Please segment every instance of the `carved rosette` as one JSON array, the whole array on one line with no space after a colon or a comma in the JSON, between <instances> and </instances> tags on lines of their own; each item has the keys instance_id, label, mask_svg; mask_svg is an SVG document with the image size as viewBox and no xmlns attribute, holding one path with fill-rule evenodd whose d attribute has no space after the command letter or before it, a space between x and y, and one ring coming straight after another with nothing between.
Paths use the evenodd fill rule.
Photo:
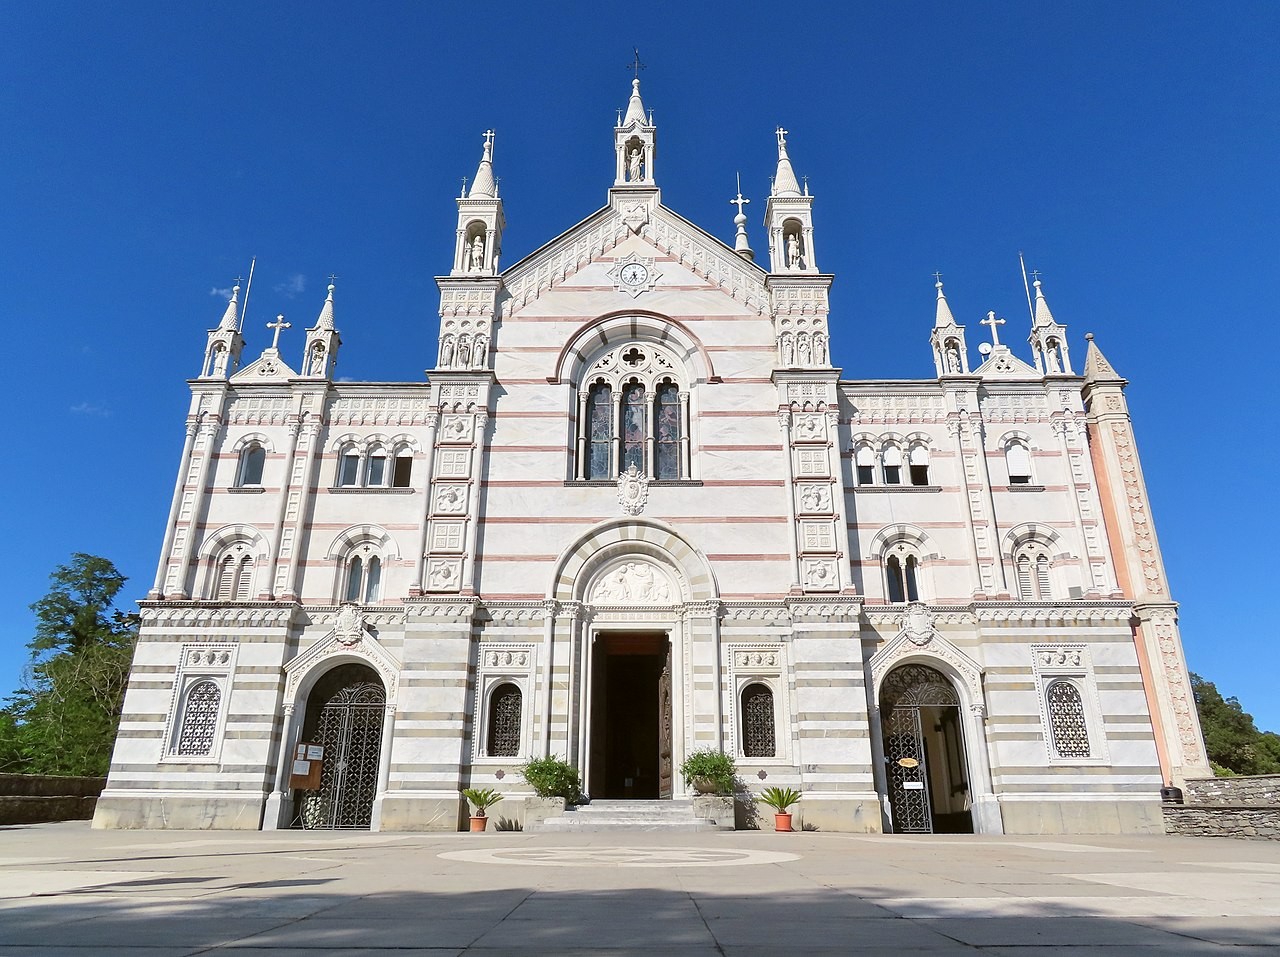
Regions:
<instances>
[{"instance_id":1,"label":"carved rosette","mask_svg":"<svg viewBox=\"0 0 1280 957\"><path fill-rule=\"evenodd\" d=\"M618 478L618 497L619 503L624 513L634 516L641 514L648 502L648 494L649 482L648 476L643 473L633 464Z\"/></svg>"}]
</instances>

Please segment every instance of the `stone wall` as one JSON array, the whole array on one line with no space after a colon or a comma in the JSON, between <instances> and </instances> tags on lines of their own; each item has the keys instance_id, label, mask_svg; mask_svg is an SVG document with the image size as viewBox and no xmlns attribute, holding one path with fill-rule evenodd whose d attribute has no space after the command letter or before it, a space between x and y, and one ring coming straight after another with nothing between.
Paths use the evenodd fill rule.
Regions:
<instances>
[{"instance_id":1,"label":"stone wall","mask_svg":"<svg viewBox=\"0 0 1280 957\"><path fill-rule=\"evenodd\" d=\"M1260 775L1219 778L1187 778L1183 788L1185 804L1164 804L1163 809L1165 831L1170 834L1280 840L1280 775Z\"/></svg>"},{"instance_id":2,"label":"stone wall","mask_svg":"<svg viewBox=\"0 0 1280 957\"><path fill-rule=\"evenodd\" d=\"M86 820L92 818L98 797L105 784L105 778L42 775L0 774L0 825L40 823L69 820Z\"/></svg>"}]
</instances>

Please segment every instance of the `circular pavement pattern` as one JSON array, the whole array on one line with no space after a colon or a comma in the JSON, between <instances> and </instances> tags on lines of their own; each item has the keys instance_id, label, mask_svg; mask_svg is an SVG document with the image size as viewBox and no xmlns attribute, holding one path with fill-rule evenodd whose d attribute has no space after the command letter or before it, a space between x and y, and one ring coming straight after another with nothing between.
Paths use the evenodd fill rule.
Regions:
<instances>
[{"instance_id":1,"label":"circular pavement pattern","mask_svg":"<svg viewBox=\"0 0 1280 957\"><path fill-rule=\"evenodd\" d=\"M754 850L666 847L509 847L490 849L446 852L438 854L440 858L476 863L553 867L662 868L695 867L724 867L776 863L798 860L800 855L790 853Z\"/></svg>"}]
</instances>

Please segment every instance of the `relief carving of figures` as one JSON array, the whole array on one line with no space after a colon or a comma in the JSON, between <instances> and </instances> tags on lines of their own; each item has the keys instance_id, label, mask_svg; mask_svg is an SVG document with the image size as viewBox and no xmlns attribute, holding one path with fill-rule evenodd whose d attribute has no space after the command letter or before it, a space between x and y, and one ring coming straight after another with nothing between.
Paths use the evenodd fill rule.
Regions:
<instances>
[{"instance_id":1,"label":"relief carving of figures","mask_svg":"<svg viewBox=\"0 0 1280 957\"><path fill-rule=\"evenodd\" d=\"M654 566L646 562L628 562L619 566L602 578L592 590L592 602L604 604L640 603L663 604L670 602L670 587L665 578Z\"/></svg>"},{"instance_id":2,"label":"relief carving of figures","mask_svg":"<svg viewBox=\"0 0 1280 957\"><path fill-rule=\"evenodd\" d=\"M442 337L440 348L439 365L442 369L448 367L452 364L454 357L454 336L450 333Z\"/></svg>"},{"instance_id":3,"label":"relief carving of figures","mask_svg":"<svg viewBox=\"0 0 1280 957\"><path fill-rule=\"evenodd\" d=\"M428 586L430 590L437 591L451 590L457 587L459 575L457 563L450 560L443 560L432 563L428 579Z\"/></svg>"},{"instance_id":4,"label":"relief carving of figures","mask_svg":"<svg viewBox=\"0 0 1280 957\"><path fill-rule=\"evenodd\" d=\"M487 337L483 335L476 335L474 342L473 364L475 368L484 368L487 356Z\"/></svg>"},{"instance_id":5,"label":"relief carving of figures","mask_svg":"<svg viewBox=\"0 0 1280 957\"><path fill-rule=\"evenodd\" d=\"M789 333L784 333L780 338L781 361L784 366L789 366L794 364L794 347L792 338Z\"/></svg>"},{"instance_id":6,"label":"relief carving of figures","mask_svg":"<svg viewBox=\"0 0 1280 957\"><path fill-rule=\"evenodd\" d=\"M800 365L806 366L811 364L811 355L810 338L808 334L803 333L798 335L798 361Z\"/></svg>"},{"instance_id":7,"label":"relief carving of figures","mask_svg":"<svg viewBox=\"0 0 1280 957\"><path fill-rule=\"evenodd\" d=\"M436 512L455 514L463 512L466 507L466 490L464 486L454 485L443 485L438 488L436 499Z\"/></svg>"},{"instance_id":8,"label":"relief carving of figures","mask_svg":"<svg viewBox=\"0 0 1280 957\"><path fill-rule=\"evenodd\" d=\"M641 513L647 503L649 478L633 464L618 478L618 499L623 511L630 515L637 515Z\"/></svg>"},{"instance_id":9,"label":"relief carving of figures","mask_svg":"<svg viewBox=\"0 0 1280 957\"><path fill-rule=\"evenodd\" d=\"M470 365L471 359L471 348L470 337L465 334L459 336L457 347L457 355L458 365L464 368Z\"/></svg>"},{"instance_id":10,"label":"relief carving of figures","mask_svg":"<svg viewBox=\"0 0 1280 957\"><path fill-rule=\"evenodd\" d=\"M809 589L827 590L836 588L836 574L833 562L825 560L813 560L804 562L804 586Z\"/></svg>"},{"instance_id":11,"label":"relief carving of figures","mask_svg":"<svg viewBox=\"0 0 1280 957\"><path fill-rule=\"evenodd\" d=\"M818 415L810 414L804 414L797 417L796 430L799 437L803 439L814 440L824 438L822 419Z\"/></svg>"},{"instance_id":12,"label":"relief carving of figures","mask_svg":"<svg viewBox=\"0 0 1280 957\"><path fill-rule=\"evenodd\" d=\"M826 337L821 333L815 333L813 338L814 344L814 351L813 360L816 365L824 366L828 364L826 341Z\"/></svg>"},{"instance_id":13,"label":"relief carving of figures","mask_svg":"<svg viewBox=\"0 0 1280 957\"><path fill-rule=\"evenodd\" d=\"M829 489L824 486L816 485L802 486L800 499L803 512L825 512L830 510L830 504Z\"/></svg>"}]
</instances>

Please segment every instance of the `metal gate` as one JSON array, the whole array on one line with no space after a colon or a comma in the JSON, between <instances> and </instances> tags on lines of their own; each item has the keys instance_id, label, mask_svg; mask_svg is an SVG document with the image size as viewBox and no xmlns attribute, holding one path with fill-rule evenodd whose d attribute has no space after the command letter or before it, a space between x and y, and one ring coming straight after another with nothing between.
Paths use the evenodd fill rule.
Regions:
<instances>
[{"instance_id":1,"label":"metal gate","mask_svg":"<svg viewBox=\"0 0 1280 957\"><path fill-rule=\"evenodd\" d=\"M659 745L659 798L668 799L673 795L672 713L671 649L668 643L665 663L659 679L658 709Z\"/></svg>"},{"instance_id":2,"label":"metal gate","mask_svg":"<svg viewBox=\"0 0 1280 957\"><path fill-rule=\"evenodd\" d=\"M314 741L324 748L320 789L306 793L302 802L301 819L304 829L367 828L371 827L372 809L377 787L383 723L386 699L383 687L377 682L357 682L339 689L321 708Z\"/></svg>"},{"instance_id":3,"label":"metal gate","mask_svg":"<svg viewBox=\"0 0 1280 957\"><path fill-rule=\"evenodd\" d=\"M917 664L908 664L895 669L886 677L880 693L882 727L886 765L886 776L895 833L933 833L933 823L928 764L920 713L921 708L930 706L957 707L959 703L954 690L943 674L932 668Z\"/></svg>"}]
</instances>

